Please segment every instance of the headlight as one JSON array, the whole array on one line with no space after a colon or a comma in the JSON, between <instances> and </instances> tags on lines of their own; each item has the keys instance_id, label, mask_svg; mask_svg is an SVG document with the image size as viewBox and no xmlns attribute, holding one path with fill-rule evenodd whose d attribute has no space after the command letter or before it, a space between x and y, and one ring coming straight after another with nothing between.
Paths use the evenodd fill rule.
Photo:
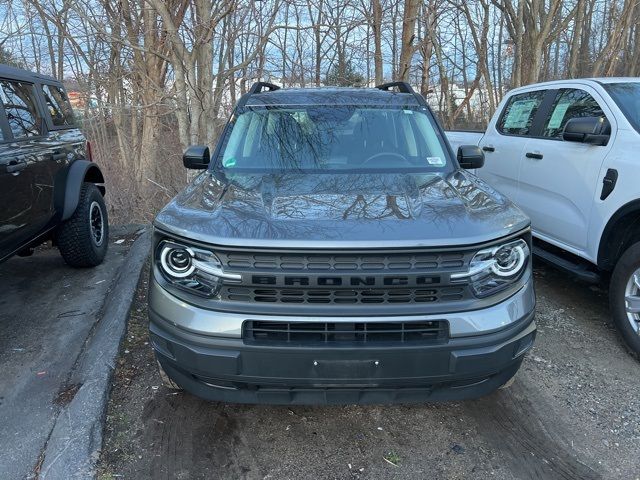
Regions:
<instances>
[{"instance_id":1,"label":"headlight","mask_svg":"<svg viewBox=\"0 0 640 480\"><path fill-rule=\"evenodd\" d=\"M236 274L228 274L223 271L221 263L214 253L206 250L180 244L172 241L165 240L160 242L157 248L156 256L159 269L165 279L173 285L184 290L203 296L212 297L217 295L223 280L237 283L241 281L241 276Z\"/></svg>"},{"instance_id":2,"label":"headlight","mask_svg":"<svg viewBox=\"0 0 640 480\"><path fill-rule=\"evenodd\" d=\"M173 278L185 278L191 276L194 271L193 259L195 258L195 253L191 248L171 244L165 241L163 247L160 252L160 263L164 273Z\"/></svg>"},{"instance_id":3,"label":"headlight","mask_svg":"<svg viewBox=\"0 0 640 480\"><path fill-rule=\"evenodd\" d=\"M474 294L478 297L485 297L499 292L517 281L527 266L530 255L530 250L526 241L520 239L512 242L482 250L475 254L470 263L468 272L451 274L451 281L468 281Z\"/></svg>"}]
</instances>

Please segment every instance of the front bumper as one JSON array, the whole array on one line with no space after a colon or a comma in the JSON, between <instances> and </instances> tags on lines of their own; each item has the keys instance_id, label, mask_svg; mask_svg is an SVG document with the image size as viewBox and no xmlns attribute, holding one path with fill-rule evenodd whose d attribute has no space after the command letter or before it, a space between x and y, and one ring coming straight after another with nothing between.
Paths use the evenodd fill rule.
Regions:
<instances>
[{"instance_id":1,"label":"front bumper","mask_svg":"<svg viewBox=\"0 0 640 480\"><path fill-rule=\"evenodd\" d=\"M532 347L536 332L533 307L518 311L518 318L512 318L504 327L488 333L453 337L443 344L421 345L365 345L352 347L336 346L306 347L247 345L238 335L214 336L189 327L184 318L170 318L176 310L158 311L167 298L158 303L158 296L166 292L152 280L149 312L151 340L159 361L168 375L185 390L208 400L241 403L296 404L340 404L403 403L468 399L488 394L509 380L517 371L524 355ZM211 311L193 313L201 319L205 314L211 324L216 322L218 313ZM187 308L186 304L175 298L181 309ZM480 319L484 312L476 311ZM529 295L522 291L515 295Z\"/></svg>"}]
</instances>

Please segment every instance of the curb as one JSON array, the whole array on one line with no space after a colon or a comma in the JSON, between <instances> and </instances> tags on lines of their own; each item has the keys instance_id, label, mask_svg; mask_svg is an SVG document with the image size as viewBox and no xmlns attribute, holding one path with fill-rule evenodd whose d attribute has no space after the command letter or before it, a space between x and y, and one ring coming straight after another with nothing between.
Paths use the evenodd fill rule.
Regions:
<instances>
[{"instance_id":1,"label":"curb","mask_svg":"<svg viewBox=\"0 0 640 480\"><path fill-rule=\"evenodd\" d=\"M81 385L70 403L61 409L43 453L43 461L39 475L39 479L52 479L95 478L95 469L102 443L104 421L111 388L111 381L121 342L126 332L128 314L144 263L148 257L151 241L151 231L147 230L133 244L114 282L114 286L105 299L102 316L86 343L69 382L70 385Z\"/></svg>"}]
</instances>

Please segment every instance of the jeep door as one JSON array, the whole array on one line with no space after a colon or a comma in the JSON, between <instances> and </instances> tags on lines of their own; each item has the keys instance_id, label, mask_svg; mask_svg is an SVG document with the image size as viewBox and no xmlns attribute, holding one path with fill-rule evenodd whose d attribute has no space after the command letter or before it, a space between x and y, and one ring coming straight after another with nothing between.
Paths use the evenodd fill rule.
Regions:
<instances>
[{"instance_id":1,"label":"jeep door","mask_svg":"<svg viewBox=\"0 0 640 480\"><path fill-rule=\"evenodd\" d=\"M576 84L575 88L571 85L565 88L550 91L541 118L537 120L535 136L527 141L521 167L518 198L518 205L530 216L534 233L539 237L576 253L584 251L587 246L591 208L601 193L598 187L602 164L612 145L616 130L615 118L598 92L586 85ZM564 127L569 119L579 117L597 117L604 116L611 122L612 134L607 146L599 146L582 143L563 141L562 136Z\"/></svg>"},{"instance_id":2,"label":"jeep door","mask_svg":"<svg viewBox=\"0 0 640 480\"><path fill-rule=\"evenodd\" d=\"M46 129L33 84L27 82L5 79L0 79L0 103L2 107L3 141L0 153L0 193L4 204L0 216L0 257L13 252L40 232L51 219L53 214L53 180L49 163L51 161L45 141Z\"/></svg>"}]
</instances>

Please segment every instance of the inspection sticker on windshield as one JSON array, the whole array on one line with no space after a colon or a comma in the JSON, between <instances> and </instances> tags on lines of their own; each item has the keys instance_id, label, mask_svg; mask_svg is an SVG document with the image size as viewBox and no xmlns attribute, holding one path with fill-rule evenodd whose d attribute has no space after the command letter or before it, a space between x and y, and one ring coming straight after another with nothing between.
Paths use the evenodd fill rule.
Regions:
<instances>
[{"instance_id":1,"label":"inspection sticker on windshield","mask_svg":"<svg viewBox=\"0 0 640 480\"><path fill-rule=\"evenodd\" d=\"M427 161L429 165L434 166L443 166L445 165L445 161L440 157L427 157Z\"/></svg>"}]
</instances>

